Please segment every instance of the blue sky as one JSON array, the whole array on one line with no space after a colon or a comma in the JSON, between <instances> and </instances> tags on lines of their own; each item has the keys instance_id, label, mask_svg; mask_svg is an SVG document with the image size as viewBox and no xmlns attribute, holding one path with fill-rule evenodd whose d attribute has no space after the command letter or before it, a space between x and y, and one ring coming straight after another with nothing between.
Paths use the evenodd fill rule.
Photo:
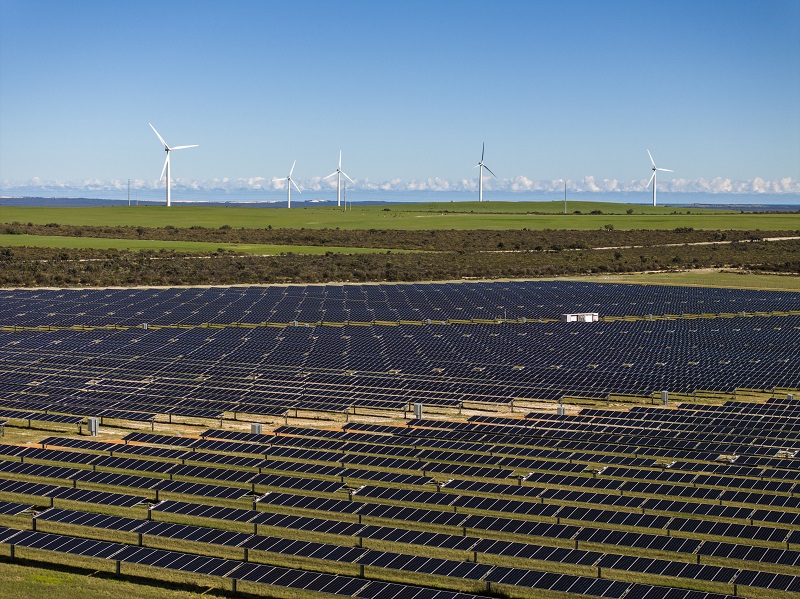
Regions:
<instances>
[{"instance_id":1,"label":"blue sky","mask_svg":"<svg viewBox=\"0 0 800 599\"><path fill-rule=\"evenodd\" d=\"M467 186L473 184L482 143L486 142L486 162L505 184L589 178L642 186L650 174L647 147L660 165L675 170L658 180L677 189L702 181L782 181L800 193L800 3L795 0L743 1L581 1L297 2L139 1L135 2L0 0L0 180L6 188L38 178L48 182L127 181L156 186L164 154L147 123L152 122L170 145L200 144L199 148L173 153L173 177L186 185L269 186L271 177L283 177L296 158L295 178L309 186L335 169L340 146L344 153L343 169L361 184Z\"/></svg>"}]
</instances>

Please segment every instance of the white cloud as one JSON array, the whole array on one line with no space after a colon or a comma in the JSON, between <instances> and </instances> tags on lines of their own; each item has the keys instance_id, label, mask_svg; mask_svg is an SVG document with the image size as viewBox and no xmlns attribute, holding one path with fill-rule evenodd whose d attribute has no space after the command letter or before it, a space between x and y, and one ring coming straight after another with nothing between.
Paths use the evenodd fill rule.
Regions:
<instances>
[{"instance_id":1,"label":"white cloud","mask_svg":"<svg viewBox=\"0 0 800 599\"><path fill-rule=\"evenodd\" d=\"M759 177L747 180L737 180L723 177L690 179L664 177L658 181L659 190L682 193L739 194L800 194L800 180L788 177L768 181ZM67 180L49 180L35 177L26 181L0 180L0 192L4 195L51 195L63 193L114 191L125 192L129 181L117 179L104 181L97 179ZM449 179L435 177L424 179L403 180L398 178L375 182L369 178L355 179L355 184L347 183L349 189L375 191L477 192L477 178ZM262 177L226 178L200 180L178 178L173 180L173 189L197 190L233 192L238 191L285 190L285 177L274 180ZM564 179L534 180L521 176L499 179L491 177L484 178L484 191L557 193L564 189ZM588 175L577 180L567 179L566 184L570 192L618 193L633 192L645 192L648 179L622 180L605 178L600 180ZM303 191L327 191L336 189L336 178L311 177L295 179ZM130 181L131 191L150 191L163 190L164 182L157 179L135 179Z\"/></svg>"}]
</instances>

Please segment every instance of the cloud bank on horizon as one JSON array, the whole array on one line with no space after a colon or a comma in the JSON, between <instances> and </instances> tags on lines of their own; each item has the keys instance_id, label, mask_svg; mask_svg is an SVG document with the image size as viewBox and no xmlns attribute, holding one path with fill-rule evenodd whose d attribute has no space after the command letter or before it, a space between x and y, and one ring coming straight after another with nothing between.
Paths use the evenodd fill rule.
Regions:
<instances>
[{"instance_id":1,"label":"cloud bank on horizon","mask_svg":"<svg viewBox=\"0 0 800 599\"><path fill-rule=\"evenodd\" d=\"M675 178L658 181L659 191L678 193L800 195L800 180L789 177L771 180L759 178L740 180L717 177L709 179L701 178L695 179ZM43 179L36 177L27 181L0 181L0 194L5 195L32 195L36 193L62 193L122 192L128 189L128 180L104 180L94 179L63 181ZM477 192L478 184L477 179L454 179L435 178L405 180L396 178L387 180L357 179L350 189L375 192ZM216 178L200 180L176 178L172 181L174 189L215 192L258 191L279 191L285 189L285 181L261 177L244 178ZM647 190L648 178L628 180L587 176L576 180L566 179L566 187L569 192L604 193L622 193L643 192ZM518 193L558 193L564 190L565 179L534 180L524 176L484 180L484 190ZM336 190L336 181L313 177L296 180L302 190L315 191ZM163 191L164 183L157 180L130 179L130 189L140 191Z\"/></svg>"}]
</instances>

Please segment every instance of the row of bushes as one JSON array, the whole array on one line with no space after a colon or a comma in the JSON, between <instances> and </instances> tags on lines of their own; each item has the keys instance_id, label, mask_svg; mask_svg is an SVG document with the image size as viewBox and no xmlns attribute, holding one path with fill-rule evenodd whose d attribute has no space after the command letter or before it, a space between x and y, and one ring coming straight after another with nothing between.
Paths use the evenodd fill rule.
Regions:
<instances>
[{"instance_id":1,"label":"row of bushes","mask_svg":"<svg viewBox=\"0 0 800 599\"><path fill-rule=\"evenodd\" d=\"M258 256L236 256L228 253L194 254L171 252L140 252L109 250L56 250L44 248L0 248L0 286L53 286L214 285L242 284L444 280L468 278L526 278L597 273L617 273L714 267L746 268L753 270L800 274L800 240L765 243L738 243L719 245L552 252L429 252L414 254L349 254Z\"/></svg>"},{"instance_id":2,"label":"row of bushes","mask_svg":"<svg viewBox=\"0 0 800 599\"><path fill-rule=\"evenodd\" d=\"M21 234L175 241L195 241L202 242L356 247L443 251L537 250L569 248L574 249L632 245L645 246L716 241L734 241L800 235L800 231L725 231L703 230L681 227L671 230L615 230L610 224L595 230L433 230L428 231L312 229L235 229L228 226L213 229L201 227L179 228L170 226L158 228L134 227L79 226L52 224L43 225L12 223L0 226L0 234Z\"/></svg>"}]
</instances>

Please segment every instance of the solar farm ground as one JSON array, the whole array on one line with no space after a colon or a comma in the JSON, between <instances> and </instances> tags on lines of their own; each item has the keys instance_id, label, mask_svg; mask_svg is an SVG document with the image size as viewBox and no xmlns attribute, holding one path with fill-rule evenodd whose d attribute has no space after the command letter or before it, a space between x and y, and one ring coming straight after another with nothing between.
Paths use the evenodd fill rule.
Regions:
<instances>
[{"instance_id":1,"label":"solar farm ground","mask_svg":"<svg viewBox=\"0 0 800 599\"><path fill-rule=\"evenodd\" d=\"M800 386L798 295L790 292L595 285L579 282L507 282L494 284L329 286L221 289L5 291L0 316L0 417L7 421L0 447L0 596L87 595L65 588L89 578L87 590L134 597L180 597L192 592L284 597L337 596L369 598L470 599L474 597L697 599L800 597L800 399L787 398ZM604 323L557 323L561 311L587 311L598 304L607 307ZM86 416L104 416L99 437L86 436ZM670 391L670 406L660 406L660 390ZM423 419L413 419L413 405L423 403ZM250 433L250 422L263 422L263 434ZM559 400L568 407L564 415L554 414Z\"/></svg>"}]
</instances>

